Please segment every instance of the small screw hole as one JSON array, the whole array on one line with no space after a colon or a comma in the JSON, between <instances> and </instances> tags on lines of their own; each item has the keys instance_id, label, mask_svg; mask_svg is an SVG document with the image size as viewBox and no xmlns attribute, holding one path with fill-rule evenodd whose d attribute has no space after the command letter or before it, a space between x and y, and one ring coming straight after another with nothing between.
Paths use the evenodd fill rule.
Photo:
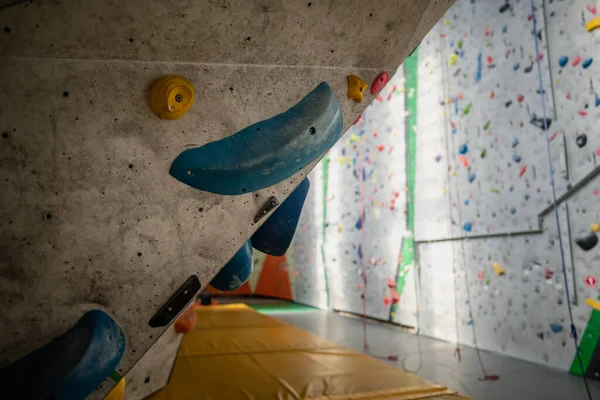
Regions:
<instances>
[{"instance_id":1,"label":"small screw hole","mask_svg":"<svg viewBox=\"0 0 600 400\"><path fill-rule=\"evenodd\" d=\"M181 95L179 94L178 93L175 97L175 100L180 103L183 100Z\"/></svg>"},{"instance_id":2,"label":"small screw hole","mask_svg":"<svg viewBox=\"0 0 600 400\"><path fill-rule=\"evenodd\" d=\"M315 135L316 133L316 129L314 127L310 127L309 131L311 135Z\"/></svg>"}]
</instances>

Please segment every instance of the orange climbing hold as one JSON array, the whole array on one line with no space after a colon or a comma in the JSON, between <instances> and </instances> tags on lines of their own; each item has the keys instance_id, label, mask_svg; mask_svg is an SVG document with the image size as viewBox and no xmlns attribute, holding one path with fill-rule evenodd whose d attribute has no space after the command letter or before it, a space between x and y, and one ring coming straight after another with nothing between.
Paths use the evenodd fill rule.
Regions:
<instances>
[{"instance_id":1,"label":"orange climbing hold","mask_svg":"<svg viewBox=\"0 0 600 400\"><path fill-rule=\"evenodd\" d=\"M595 223L591 223L590 225L590 229L594 232L600 232L600 225Z\"/></svg>"},{"instance_id":2,"label":"orange climbing hold","mask_svg":"<svg viewBox=\"0 0 600 400\"><path fill-rule=\"evenodd\" d=\"M182 76L176 75L165 75L154 82L151 88L150 95L150 106L153 112L161 119L175 120L187 113L192 106L194 99L194 88L191 82Z\"/></svg>"},{"instance_id":3,"label":"orange climbing hold","mask_svg":"<svg viewBox=\"0 0 600 400\"><path fill-rule=\"evenodd\" d=\"M363 94L366 90L368 86L366 82L359 77L354 75L347 75L348 85L348 92L347 94L348 98L353 99L358 102L362 102L363 98Z\"/></svg>"},{"instance_id":4,"label":"orange climbing hold","mask_svg":"<svg viewBox=\"0 0 600 400\"><path fill-rule=\"evenodd\" d=\"M175 324L175 329L176 333L187 333L194 329L196 325L197 321L197 315L195 309L199 307L199 303L193 303L177 320Z\"/></svg>"}]
</instances>

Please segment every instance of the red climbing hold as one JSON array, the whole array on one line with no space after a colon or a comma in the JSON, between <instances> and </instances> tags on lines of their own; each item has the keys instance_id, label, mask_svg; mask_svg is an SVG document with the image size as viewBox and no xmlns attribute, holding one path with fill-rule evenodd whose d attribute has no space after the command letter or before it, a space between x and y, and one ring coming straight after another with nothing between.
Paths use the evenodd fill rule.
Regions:
<instances>
[{"instance_id":1,"label":"red climbing hold","mask_svg":"<svg viewBox=\"0 0 600 400\"><path fill-rule=\"evenodd\" d=\"M382 152L385 148L385 146L383 145L378 145L377 149L378 149L379 152Z\"/></svg>"},{"instance_id":2,"label":"red climbing hold","mask_svg":"<svg viewBox=\"0 0 600 400\"><path fill-rule=\"evenodd\" d=\"M521 94L520 94L517 99L519 103L523 101L524 100L524 96Z\"/></svg>"},{"instance_id":3,"label":"red climbing hold","mask_svg":"<svg viewBox=\"0 0 600 400\"><path fill-rule=\"evenodd\" d=\"M493 61L493 57L489 56L487 56L487 61L488 63L492 63Z\"/></svg>"},{"instance_id":4,"label":"red climbing hold","mask_svg":"<svg viewBox=\"0 0 600 400\"><path fill-rule=\"evenodd\" d=\"M580 114L578 115L585 116L589 113L586 112L588 111L582 110L578 112Z\"/></svg>"},{"instance_id":5,"label":"red climbing hold","mask_svg":"<svg viewBox=\"0 0 600 400\"><path fill-rule=\"evenodd\" d=\"M551 142L555 139L557 135L557 131L555 131L549 139L548 141Z\"/></svg>"},{"instance_id":6,"label":"red climbing hold","mask_svg":"<svg viewBox=\"0 0 600 400\"><path fill-rule=\"evenodd\" d=\"M587 286L591 288L595 288L598 284L598 283L597 279L593 276L591 275L589 275L585 277L585 282Z\"/></svg>"},{"instance_id":7,"label":"red climbing hold","mask_svg":"<svg viewBox=\"0 0 600 400\"><path fill-rule=\"evenodd\" d=\"M392 304L398 304L400 300L400 297L398 293L394 291L392 294Z\"/></svg>"},{"instance_id":8,"label":"red climbing hold","mask_svg":"<svg viewBox=\"0 0 600 400\"><path fill-rule=\"evenodd\" d=\"M396 288L396 283L393 279L388 277L387 280L387 284L389 288Z\"/></svg>"},{"instance_id":9,"label":"red climbing hold","mask_svg":"<svg viewBox=\"0 0 600 400\"><path fill-rule=\"evenodd\" d=\"M576 66L582 61L582 57L581 56L577 56L572 62L572 66Z\"/></svg>"},{"instance_id":10,"label":"red climbing hold","mask_svg":"<svg viewBox=\"0 0 600 400\"><path fill-rule=\"evenodd\" d=\"M486 27L484 30L484 34L485 36L489 36L490 32L489 28Z\"/></svg>"},{"instance_id":11,"label":"red climbing hold","mask_svg":"<svg viewBox=\"0 0 600 400\"><path fill-rule=\"evenodd\" d=\"M383 300L383 302L385 306L389 306L389 305L391 301L389 297L385 297Z\"/></svg>"},{"instance_id":12,"label":"red climbing hold","mask_svg":"<svg viewBox=\"0 0 600 400\"><path fill-rule=\"evenodd\" d=\"M545 274L545 278L546 280L550 280L553 276L554 272L552 270L548 269L546 269Z\"/></svg>"},{"instance_id":13,"label":"red climbing hold","mask_svg":"<svg viewBox=\"0 0 600 400\"><path fill-rule=\"evenodd\" d=\"M459 156L459 160L463 165L464 167L468 167L469 164L468 161L467 157L463 155L461 155Z\"/></svg>"},{"instance_id":14,"label":"red climbing hold","mask_svg":"<svg viewBox=\"0 0 600 400\"><path fill-rule=\"evenodd\" d=\"M591 4L586 6L587 10L594 14L595 16L597 13L597 8L595 4Z\"/></svg>"},{"instance_id":15,"label":"red climbing hold","mask_svg":"<svg viewBox=\"0 0 600 400\"><path fill-rule=\"evenodd\" d=\"M521 177L525 174L527 169L527 165L525 165L521 170L519 174L519 177Z\"/></svg>"},{"instance_id":16,"label":"red climbing hold","mask_svg":"<svg viewBox=\"0 0 600 400\"><path fill-rule=\"evenodd\" d=\"M373 81L371 85L370 92L373 96L379 93L388 82L390 78L388 73L384 71L384 72L380 73Z\"/></svg>"}]
</instances>

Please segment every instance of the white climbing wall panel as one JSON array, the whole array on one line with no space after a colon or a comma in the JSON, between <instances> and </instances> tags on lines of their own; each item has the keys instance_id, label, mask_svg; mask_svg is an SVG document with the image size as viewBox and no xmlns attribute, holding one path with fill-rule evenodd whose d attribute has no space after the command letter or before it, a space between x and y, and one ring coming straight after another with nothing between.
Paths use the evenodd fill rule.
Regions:
<instances>
[{"instance_id":1,"label":"white climbing wall panel","mask_svg":"<svg viewBox=\"0 0 600 400\"><path fill-rule=\"evenodd\" d=\"M362 115L361 119L353 126L330 152L328 189L326 201L327 219L324 251L328 273L332 308L359 314L363 312L363 300L362 265L363 261L366 281L365 308L368 316L386 320L390 317L390 311L393 301L393 288L389 288L389 282L396 282L399 258L403 238L408 237L406 210L406 164L404 102L405 93L403 71L401 67ZM401 323L414 326L416 310L414 276L410 270L403 278L400 295L404 301L394 317ZM361 222L361 212L364 208L364 216Z\"/></svg>"},{"instance_id":2,"label":"white climbing wall panel","mask_svg":"<svg viewBox=\"0 0 600 400\"><path fill-rule=\"evenodd\" d=\"M600 100L596 101L600 87L600 70L593 56L600 54L600 30L587 33L583 23L598 14L594 4L581 0L558 2L535 1L543 93L539 89L530 1L510 1L504 2L459 0L423 41L419 49L419 79L415 232L420 275L419 326L424 334L473 346L475 338L481 348L564 369L570 369L574 354L567 308L567 287L572 301L576 329L580 338L588 323L591 310L585 303L586 298L598 298L597 278L600 274L600 246L585 250L575 242L591 236L590 223L600 223L600 182L597 176L600 153ZM549 139L557 192L567 282L565 287L555 215L551 205L550 173L543 122L541 93L544 97L549 125ZM501 275L494 268L494 264L505 269Z\"/></svg>"}]
</instances>

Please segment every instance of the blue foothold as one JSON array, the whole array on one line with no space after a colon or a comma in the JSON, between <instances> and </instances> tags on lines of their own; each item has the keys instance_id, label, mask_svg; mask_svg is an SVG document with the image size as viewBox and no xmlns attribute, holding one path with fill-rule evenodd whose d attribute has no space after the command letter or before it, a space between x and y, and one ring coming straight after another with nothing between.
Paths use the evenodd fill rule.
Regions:
<instances>
[{"instance_id":1,"label":"blue foothold","mask_svg":"<svg viewBox=\"0 0 600 400\"><path fill-rule=\"evenodd\" d=\"M585 70L586 69L592 64L593 60L593 58L590 58L585 60L582 62L582 66Z\"/></svg>"},{"instance_id":2,"label":"blue foothold","mask_svg":"<svg viewBox=\"0 0 600 400\"><path fill-rule=\"evenodd\" d=\"M600 105L600 97L597 92L596 94L595 92L595 107L599 107Z\"/></svg>"},{"instance_id":3,"label":"blue foothold","mask_svg":"<svg viewBox=\"0 0 600 400\"><path fill-rule=\"evenodd\" d=\"M513 65L513 70L515 70L515 71L519 69L520 67L520 63L517 63Z\"/></svg>"},{"instance_id":4,"label":"blue foothold","mask_svg":"<svg viewBox=\"0 0 600 400\"><path fill-rule=\"evenodd\" d=\"M237 252L213 279L209 284L215 289L226 292L240 288L249 279L253 269L252 245L249 239Z\"/></svg>"},{"instance_id":5,"label":"blue foothold","mask_svg":"<svg viewBox=\"0 0 600 400\"><path fill-rule=\"evenodd\" d=\"M517 163L519 163L521 161L521 157L519 155L515 154L512 157L513 161Z\"/></svg>"},{"instance_id":6,"label":"blue foothold","mask_svg":"<svg viewBox=\"0 0 600 400\"><path fill-rule=\"evenodd\" d=\"M563 331L563 326L558 324L550 324L549 326L553 333L559 333Z\"/></svg>"},{"instance_id":7,"label":"blue foothold","mask_svg":"<svg viewBox=\"0 0 600 400\"><path fill-rule=\"evenodd\" d=\"M561 56L558 62L560 67L564 67L567 63L569 59L567 56Z\"/></svg>"},{"instance_id":8,"label":"blue foothold","mask_svg":"<svg viewBox=\"0 0 600 400\"><path fill-rule=\"evenodd\" d=\"M524 196L525 200L529 200L530 196L527 194Z\"/></svg>"},{"instance_id":9,"label":"blue foothold","mask_svg":"<svg viewBox=\"0 0 600 400\"><path fill-rule=\"evenodd\" d=\"M465 224L464 222L463 229L467 232L471 232L472 230L472 223L470 222L466 222Z\"/></svg>"},{"instance_id":10,"label":"blue foothold","mask_svg":"<svg viewBox=\"0 0 600 400\"><path fill-rule=\"evenodd\" d=\"M469 182L471 183L475 180L476 176L474 173L471 173L468 177Z\"/></svg>"},{"instance_id":11,"label":"blue foothold","mask_svg":"<svg viewBox=\"0 0 600 400\"><path fill-rule=\"evenodd\" d=\"M467 206L470 204L470 200L468 198L466 201L465 199L464 205L468 205Z\"/></svg>"},{"instance_id":12,"label":"blue foothold","mask_svg":"<svg viewBox=\"0 0 600 400\"><path fill-rule=\"evenodd\" d=\"M512 207L510 210L511 214L515 214L517 210L516 211L516 207Z\"/></svg>"},{"instance_id":13,"label":"blue foothold","mask_svg":"<svg viewBox=\"0 0 600 400\"><path fill-rule=\"evenodd\" d=\"M462 144L461 146L460 144L459 150L459 154L463 155L467 153L468 151L468 146L466 144Z\"/></svg>"},{"instance_id":14,"label":"blue foothold","mask_svg":"<svg viewBox=\"0 0 600 400\"><path fill-rule=\"evenodd\" d=\"M512 143L512 147L515 148L519 143L518 139L516 138L515 138Z\"/></svg>"}]
</instances>

